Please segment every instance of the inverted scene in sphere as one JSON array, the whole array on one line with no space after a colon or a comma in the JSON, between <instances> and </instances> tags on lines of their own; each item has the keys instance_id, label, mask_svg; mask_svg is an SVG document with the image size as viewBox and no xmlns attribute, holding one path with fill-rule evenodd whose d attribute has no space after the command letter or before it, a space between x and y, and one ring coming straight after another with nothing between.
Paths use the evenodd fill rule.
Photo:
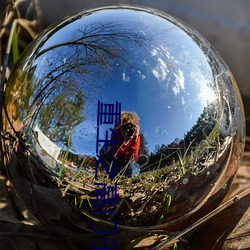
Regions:
<instances>
[{"instance_id":1,"label":"inverted scene in sphere","mask_svg":"<svg viewBox=\"0 0 250 250\"><path fill-rule=\"evenodd\" d=\"M239 163L244 143L244 122L242 104L233 76L223 61L205 39L191 28L170 16L153 10L129 7L103 7L76 14L49 28L25 51L12 74L5 92L5 112L3 122L6 135L17 140L16 149L11 151L9 142L4 144L6 155L10 155L5 167L12 177L13 185L24 190L21 196L33 214L40 214L39 201L45 199L42 189L54 188L63 195L63 205L68 204L65 214L74 212L70 208L77 206L82 221L89 221L87 214L112 223L117 219L117 224L135 227L147 227L160 225L169 221L176 220L202 203L208 195L216 194L215 205L220 202L226 193ZM101 200L101 194L109 195L115 189L116 204ZM27 179L27 186L19 186L18 178ZM29 191L38 202L30 204ZM110 214L118 207L118 214L115 218ZM170 196L172 205L165 209ZM223 175L228 167L228 176ZM85 224L86 228L91 228L91 224ZM97 213L96 210L107 211ZM218 186L218 179L222 180Z\"/></svg>"}]
</instances>

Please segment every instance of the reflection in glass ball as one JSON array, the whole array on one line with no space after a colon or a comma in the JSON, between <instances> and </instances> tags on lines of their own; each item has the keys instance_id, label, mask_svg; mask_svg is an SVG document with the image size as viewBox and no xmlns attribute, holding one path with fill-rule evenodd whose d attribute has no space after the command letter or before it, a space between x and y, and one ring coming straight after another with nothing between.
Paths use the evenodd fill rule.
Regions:
<instances>
[{"instance_id":1,"label":"reflection in glass ball","mask_svg":"<svg viewBox=\"0 0 250 250\"><path fill-rule=\"evenodd\" d=\"M68 231L91 232L94 216L105 228L116 223L118 229L137 227L156 229L178 230L200 217L218 205L225 195L239 164L244 142L244 125L243 110L240 96L232 74L219 56L204 38L191 28L170 16L151 9L118 6L120 7L103 7L81 12L64 20L46 30L25 52L13 72L5 92L5 113L3 120L5 136L12 139L5 143L6 167L14 185L33 214L56 231L56 225L63 225Z\"/></svg>"}]
</instances>

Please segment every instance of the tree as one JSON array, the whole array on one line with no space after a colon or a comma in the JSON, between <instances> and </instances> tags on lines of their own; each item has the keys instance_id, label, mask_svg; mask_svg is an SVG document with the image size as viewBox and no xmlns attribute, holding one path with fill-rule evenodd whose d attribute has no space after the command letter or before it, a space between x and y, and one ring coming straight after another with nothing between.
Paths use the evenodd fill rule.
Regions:
<instances>
[{"instance_id":1,"label":"tree","mask_svg":"<svg viewBox=\"0 0 250 250\"><path fill-rule=\"evenodd\" d=\"M78 92L76 93L69 90L65 93L60 93L54 96L54 98L49 102L43 105L40 110L38 120L39 118L39 124L40 128L46 136L50 138L53 142L63 142L67 141L68 136L73 127L84 120L84 117L82 113L84 106L84 95L82 91L78 89Z\"/></svg>"}]
</instances>

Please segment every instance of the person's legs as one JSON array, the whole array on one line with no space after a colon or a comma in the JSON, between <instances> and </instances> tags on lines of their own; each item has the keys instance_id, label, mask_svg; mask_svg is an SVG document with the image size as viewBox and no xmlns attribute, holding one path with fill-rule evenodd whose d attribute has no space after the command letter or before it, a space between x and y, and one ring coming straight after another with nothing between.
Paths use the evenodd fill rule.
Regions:
<instances>
[{"instance_id":1,"label":"person's legs","mask_svg":"<svg viewBox=\"0 0 250 250\"><path fill-rule=\"evenodd\" d=\"M125 176L131 177L136 176L138 176L140 173L140 165L135 162L136 161L131 161L128 166L125 172Z\"/></svg>"}]
</instances>

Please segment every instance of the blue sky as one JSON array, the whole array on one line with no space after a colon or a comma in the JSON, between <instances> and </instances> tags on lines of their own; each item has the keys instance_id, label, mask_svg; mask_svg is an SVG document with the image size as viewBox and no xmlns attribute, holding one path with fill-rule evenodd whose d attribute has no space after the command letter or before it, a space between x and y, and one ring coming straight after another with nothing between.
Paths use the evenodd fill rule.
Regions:
<instances>
[{"instance_id":1,"label":"blue sky","mask_svg":"<svg viewBox=\"0 0 250 250\"><path fill-rule=\"evenodd\" d=\"M118 14L119 18L117 23L112 22L112 11L104 11L94 15L90 15L76 21L60 30L45 43L44 48L59 42L63 42L70 38L76 38L89 28L93 32L92 26L94 22L101 27L96 29L100 38L98 45L120 54L115 58L105 58L105 53L101 51L110 69L107 71L107 65L90 64L86 63L82 69L94 73L88 75L76 74L72 77L83 91L86 97L83 114L86 119L74 129L72 136L72 150L80 154L95 154L97 110L98 99L104 103L113 104L117 101L121 103L122 110L136 112L140 118L141 131L145 136L151 152L159 145L172 143L176 138L182 139L189 129L193 127L208 102L213 102L217 96L210 60L197 44L192 37L170 22L161 17L152 15L148 13L142 13L138 16L136 11L129 10ZM41 72L45 72L46 65L55 60L54 55L61 59L56 62L57 66L71 60L75 61L82 60L86 57L90 60L92 51L85 54L83 49L80 57L76 53L72 60L72 47L60 48L61 53L50 52L43 55L37 61L36 79L42 78ZM110 34L110 38L101 37L100 29L105 26L108 30L102 30L103 34ZM103 133L112 126L104 126L100 128ZM133 41L137 33L138 39ZM92 45L95 40L91 40ZM68 32L68 36L64 35Z\"/></svg>"}]
</instances>

